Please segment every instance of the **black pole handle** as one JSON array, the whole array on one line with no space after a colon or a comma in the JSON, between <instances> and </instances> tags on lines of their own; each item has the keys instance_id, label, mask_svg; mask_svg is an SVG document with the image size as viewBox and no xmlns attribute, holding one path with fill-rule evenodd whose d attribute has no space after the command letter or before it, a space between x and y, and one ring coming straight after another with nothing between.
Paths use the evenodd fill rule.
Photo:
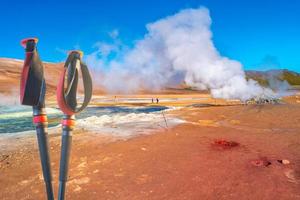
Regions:
<instances>
[{"instance_id":1,"label":"black pole handle","mask_svg":"<svg viewBox=\"0 0 300 200\"><path fill-rule=\"evenodd\" d=\"M54 198L52 186L52 180L50 160L48 138L47 128L48 126L47 118L45 110L45 96L46 86L44 76L44 69L41 61L38 54L36 44L37 46L37 38L31 38L20 41L25 50L26 55L22 73L21 78L20 100L22 105L29 105L33 107L33 121L35 125L36 129L40 157L45 185L46 186L47 198L49 200L53 200Z\"/></svg>"},{"instance_id":2,"label":"black pole handle","mask_svg":"<svg viewBox=\"0 0 300 200\"><path fill-rule=\"evenodd\" d=\"M68 115L72 115L81 112L89 103L91 99L92 95L92 80L88 69L85 63L81 59L82 53L79 51L71 51L66 61L64 66L64 70L61 76L57 89L57 98L58 104L63 113ZM84 99L82 105L79 107L77 107L77 101L76 97L77 93L77 89L79 73L79 68L82 74L84 94ZM67 89L65 89L65 77L67 77Z\"/></svg>"},{"instance_id":3,"label":"black pole handle","mask_svg":"<svg viewBox=\"0 0 300 200\"><path fill-rule=\"evenodd\" d=\"M83 110L88 104L91 98L92 94L92 84L90 75L88 71L87 67L81 60L82 53L78 51L71 51L65 63L64 70L57 89L57 97L58 103L61 109L64 113L62 124L63 133L62 134L61 149L60 166L59 181L58 200L64 200L65 198L66 185L68 178L68 172L72 140L72 132L74 127L75 121L75 114ZM83 81L84 89L84 101L80 108L77 109L77 92L79 73L80 68L81 69ZM67 77L67 81L66 90L64 89L65 77Z\"/></svg>"},{"instance_id":4,"label":"black pole handle","mask_svg":"<svg viewBox=\"0 0 300 200\"><path fill-rule=\"evenodd\" d=\"M21 104L35 106L39 105L44 104L45 100L46 85L44 75L44 68L39 56L36 45L37 45L37 38L28 38L30 39L25 39L20 42L25 49L25 59L23 69L21 76L21 81L20 98Z\"/></svg>"}]
</instances>

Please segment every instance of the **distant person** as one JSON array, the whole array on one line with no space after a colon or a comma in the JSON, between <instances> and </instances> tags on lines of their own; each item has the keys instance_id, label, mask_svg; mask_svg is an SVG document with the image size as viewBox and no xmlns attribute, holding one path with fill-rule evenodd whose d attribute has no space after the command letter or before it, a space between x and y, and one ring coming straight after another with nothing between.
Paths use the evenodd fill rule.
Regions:
<instances>
[{"instance_id":1,"label":"distant person","mask_svg":"<svg viewBox=\"0 0 300 200\"><path fill-rule=\"evenodd\" d=\"M152 97L152 103L154 103L154 99Z\"/></svg>"},{"instance_id":2,"label":"distant person","mask_svg":"<svg viewBox=\"0 0 300 200\"><path fill-rule=\"evenodd\" d=\"M156 103L158 104L159 103L159 99L157 97L156 99Z\"/></svg>"}]
</instances>

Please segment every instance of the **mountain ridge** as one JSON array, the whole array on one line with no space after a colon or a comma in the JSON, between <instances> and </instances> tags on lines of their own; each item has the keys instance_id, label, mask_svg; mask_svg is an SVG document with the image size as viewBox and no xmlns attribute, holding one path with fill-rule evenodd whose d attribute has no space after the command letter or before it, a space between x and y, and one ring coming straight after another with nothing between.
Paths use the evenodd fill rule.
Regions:
<instances>
[{"instance_id":1,"label":"mountain ridge","mask_svg":"<svg viewBox=\"0 0 300 200\"><path fill-rule=\"evenodd\" d=\"M0 93L4 94L15 93L19 90L19 84L20 76L23 65L23 60L10 58L0 58ZM275 70L259 71L255 70L251 70L245 71L246 77L248 79L253 79L257 81L261 85L266 87L270 85L270 80L274 80L285 81L293 86L296 85L300 86L300 73L295 72L287 69L278 70L274 69ZM47 85L47 95L52 96L56 93L56 86L63 67L63 62L57 63L43 62L45 70L45 77ZM172 88L166 88L159 92L167 93L170 92L198 92L184 83L180 85ZM97 85L94 89L95 94L105 94L104 89Z\"/></svg>"}]
</instances>

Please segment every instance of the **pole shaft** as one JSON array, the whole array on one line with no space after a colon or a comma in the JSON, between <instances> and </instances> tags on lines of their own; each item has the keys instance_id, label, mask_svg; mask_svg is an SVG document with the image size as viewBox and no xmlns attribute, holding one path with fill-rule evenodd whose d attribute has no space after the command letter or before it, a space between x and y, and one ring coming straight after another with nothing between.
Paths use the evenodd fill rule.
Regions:
<instances>
[{"instance_id":1,"label":"pole shaft","mask_svg":"<svg viewBox=\"0 0 300 200\"><path fill-rule=\"evenodd\" d=\"M71 148L72 140L72 131L73 127L68 125L63 125L63 129L61 147L60 167L59 174L59 183L58 200L64 200L65 198L65 193L66 183L68 179L68 169L70 157ZM64 118L64 120L74 120L74 116L65 115Z\"/></svg>"},{"instance_id":2,"label":"pole shaft","mask_svg":"<svg viewBox=\"0 0 300 200\"><path fill-rule=\"evenodd\" d=\"M54 200L53 190L52 185L52 178L50 161L49 148L48 136L47 127L47 122L43 122L45 123L39 123L35 124L36 126L37 139L39 148L39 151L42 169L44 180L46 186L47 198L49 200ZM33 108L33 112L34 116L44 115L46 114L44 110L45 110L43 106L34 106Z\"/></svg>"},{"instance_id":3,"label":"pole shaft","mask_svg":"<svg viewBox=\"0 0 300 200\"><path fill-rule=\"evenodd\" d=\"M66 182L61 182L60 180L59 184L58 199L59 200L64 200L65 198L65 190Z\"/></svg>"}]
</instances>

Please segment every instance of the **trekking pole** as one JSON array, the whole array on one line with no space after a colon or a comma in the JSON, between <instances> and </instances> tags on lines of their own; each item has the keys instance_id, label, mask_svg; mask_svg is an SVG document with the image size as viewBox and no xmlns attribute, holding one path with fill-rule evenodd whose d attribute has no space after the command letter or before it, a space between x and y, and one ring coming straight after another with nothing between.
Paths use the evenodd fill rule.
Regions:
<instances>
[{"instance_id":1,"label":"trekking pole","mask_svg":"<svg viewBox=\"0 0 300 200\"><path fill-rule=\"evenodd\" d=\"M61 153L60 162L59 179L59 183L58 200L64 200L65 198L66 183L68 179L68 168L70 157L71 146L72 140L72 133L75 123L75 114L81 112L88 104L91 98L92 94L92 81L87 67L81 60L82 52L78 51L71 51L69 54L64 66L64 70L61 76L57 89L57 98L58 104L60 108L64 114L62 122L62 130ZM82 105L77 109L77 89L79 74L81 70L84 89L84 99ZM66 81L66 90L65 87L65 79Z\"/></svg>"},{"instance_id":2,"label":"trekking pole","mask_svg":"<svg viewBox=\"0 0 300 200\"><path fill-rule=\"evenodd\" d=\"M48 200L54 200L53 194L51 170L49 153L49 149L47 127L48 126L47 117L45 109L45 103L44 96L45 98L46 85L44 77L44 72L43 66L38 54L37 50L36 45L38 41L36 38L29 38L21 41L21 45L25 48L26 55L21 76L20 93L20 101L22 105L28 105L33 107L33 122L36 128L37 137L38 145L44 180L46 188L47 196Z\"/></svg>"}]
</instances>

